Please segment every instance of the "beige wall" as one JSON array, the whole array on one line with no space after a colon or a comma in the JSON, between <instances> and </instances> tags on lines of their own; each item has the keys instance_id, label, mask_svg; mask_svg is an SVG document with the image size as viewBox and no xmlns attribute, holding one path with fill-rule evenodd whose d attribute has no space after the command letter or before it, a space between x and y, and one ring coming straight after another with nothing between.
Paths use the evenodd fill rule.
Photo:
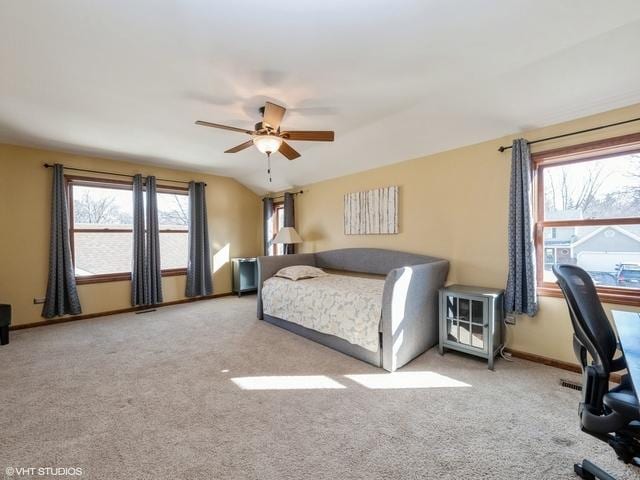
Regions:
<instances>
[{"instance_id":1,"label":"beige wall","mask_svg":"<svg viewBox=\"0 0 640 480\"><path fill-rule=\"evenodd\" d=\"M12 324L16 325L40 321L41 305L33 305L33 297L44 297L46 290L50 218L51 170L43 167L44 163L62 163L67 166L132 174L155 175L160 178L203 181L207 183L208 222L214 266L214 293L231 292L231 268L227 258L238 256L254 256L260 253L261 247L258 230L261 220L260 198L236 181L229 178L101 159L6 145L0 145L0 302L12 304L14 313ZM130 281L82 285L78 288L84 314L121 309L130 306ZM163 277L164 301L184 299L185 276Z\"/></svg>"},{"instance_id":2,"label":"beige wall","mask_svg":"<svg viewBox=\"0 0 640 480\"><path fill-rule=\"evenodd\" d=\"M509 144L513 136L491 141L306 186L296 200L297 228L305 240L300 252L355 246L390 248L440 256L451 261L450 282L503 287L506 281L507 260L506 251L507 201L509 178L509 153L499 154L496 147ZM214 278L215 294L231 291L231 271L223 248L228 245L228 256L254 256L261 251L260 233L261 209L259 198L237 182L228 178L0 144L0 301L13 304L15 325L40 321L41 305L32 304L34 298L45 294L48 255L51 173L41 164L59 162L71 166L132 174L140 173L181 180L201 180L206 182L210 233L213 253L217 253ZM344 236L342 229L342 194L386 185L400 185L400 234L387 236ZM561 299L542 297L540 312L535 318L521 317L515 327L508 328L507 341L511 348L571 362L575 361L571 348L571 332L565 305ZM129 307L129 281L78 286L84 313L93 313ZM598 115L525 133L527 139L540 138L640 116L640 104ZM536 151L640 131L640 124L628 125L536 145ZM185 277L179 276L163 278L163 289L166 302L183 298Z\"/></svg>"},{"instance_id":3,"label":"beige wall","mask_svg":"<svg viewBox=\"0 0 640 480\"><path fill-rule=\"evenodd\" d=\"M510 161L510 151L501 154L496 149L501 145L509 145L514 136L491 141L306 186L296 200L297 229L305 241L299 251L306 252L345 247L374 247L395 249L438 256L451 260L449 283L461 283L503 288L506 283L507 269L506 242ZM520 317L515 327L508 328L507 341L510 348L575 363L571 343L571 328L563 299L541 297L540 312L535 318ZM347 236L343 234L343 194L388 185L400 185L400 233L395 235ZM525 133L521 136L532 140L628 119L640 116L640 104L630 107ZM533 146L533 152L640 131L640 122L600 131Z\"/></svg>"}]
</instances>

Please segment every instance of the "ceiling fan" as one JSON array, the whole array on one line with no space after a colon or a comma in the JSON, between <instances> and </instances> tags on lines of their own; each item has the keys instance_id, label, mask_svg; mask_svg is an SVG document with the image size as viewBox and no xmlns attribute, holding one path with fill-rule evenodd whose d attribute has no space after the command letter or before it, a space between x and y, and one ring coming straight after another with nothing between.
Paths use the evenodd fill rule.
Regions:
<instances>
[{"instance_id":1,"label":"ceiling fan","mask_svg":"<svg viewBox=\"0 0 640 480\"><path fill-rule=\"evenodd\" d=\"M284 140L299 141L321 141L330 142L334 140L334 131L299 131L289 130L281 131L280 125L286 111L285 107L266 101L264 106L258 110L262 115L262 121L258 122L252 130L223 125L199 120L194 123L199 125L216 128L243 133L250 135L251 139L241 144L226 150L225 153L236 153L254 145L262 153L266 154L268 158L268 168L269 180L271 180L270 155L278 151L288 159L293 160L300 157L299 153Z\"/></svg>"}]
</instances>

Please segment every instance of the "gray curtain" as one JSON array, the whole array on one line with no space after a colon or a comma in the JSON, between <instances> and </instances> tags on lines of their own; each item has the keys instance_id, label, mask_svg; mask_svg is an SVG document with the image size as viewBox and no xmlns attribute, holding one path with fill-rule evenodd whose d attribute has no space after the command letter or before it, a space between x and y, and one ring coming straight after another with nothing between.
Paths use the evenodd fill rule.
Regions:
<instances>
[{"instance_id":1,"label":"gray curtain","mask_svg":"<svg viewBox=\"0 0 640 480\"><path fill-rule=\"evenodd\" d=\"M133 244L132 267L131 298L131 306L146 305L145 296L145 264L144 260L145 252L145 233L144 190L142 176L138 174L133 177Z\"/></svg>"},{"instance_id":2,"label":"gray curtain","mask_svg":"<svg viewBox=\"0 0 640 480\"><path fill-rule=\"evenodd\" d=\"M263 201L263 253L265 256L269 256L269 250L271 245L272 237L272 233L270 229L270 226L273 213L273 200L270 198L264 198Z\"/></svg>"},{"instance_id":3,"label":"gray curtain","mask_svg":"<svg viewBox=\"0 0 640 480\"><path fill-rule=\"evenodd\" d=\"M46 318L50 318L67 314L77 315L81 313L81 307L76 286L74 268L71 255L67 198L65 187L63 168L62 164L55 164L53 168L53 180L50 237L50 248L48 281L45 301L41 315Z\"/></svg>"},{"instance_id":4,"label":"gray curtain","mask_svg":"<svg viewBox=\"0 0 640 480\"><path fill-rule=\"evenodd\" d=\"M157 189L155 176L149 176L146 180L146 194L147 198L146 207L146 240L144 258L144 284L145 304L151 305L163 302L160 254L159 226L157 203Z\"/></svg>"},{"instance_id":5,"label":"gray curtain","mask_svg":"<svg viewBox=\"0 0 640 480\"><path fill-rule=\"evenodd\" d=\"M188 259L186 297L209 295L213 292L207 217L205 190L205 184L200 182L196 183L192 181L189 185L189 255Z\"/></svg>"},{"instance_id":6,"label":"gray curtain","mask_svg":"<svg viewBox=\"0 0 640 480\"><path fill-rule=\"evenodd\" d=\"M535 315L538 309L536 290L536 278L532 204L532 163L528 143L523 138L513 141L512 153L509 207L508 238L509 271L505 297L505 306L508 313Z\"/></svg>"},{"instance_id":7,"label":"gray curtain","mask_svg":"<svg viewBox=\"0 0 640 480\"><path fill-rule=\"evenodd\" d=\"M294 199L294 195L288 192L284 194L284 227L295 227ZM284 246L284 254L295 254L295 244L288 244Z\"/></svg>"}]
</instances>

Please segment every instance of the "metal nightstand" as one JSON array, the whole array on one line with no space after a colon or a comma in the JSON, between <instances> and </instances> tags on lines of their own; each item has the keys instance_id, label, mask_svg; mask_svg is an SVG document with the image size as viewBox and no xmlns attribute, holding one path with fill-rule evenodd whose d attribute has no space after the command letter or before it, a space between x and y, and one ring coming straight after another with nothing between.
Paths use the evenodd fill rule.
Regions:
<instances>
[{"instance_id":1,"label":"metal nightstand","mask_svg":"<svg viewBox=\"0 0 640 480\"><path fill-rule=\"evenodd\" d=\"M494 359L503 345L502 340L502 324L504 316L504 290L460 285L452 285L439 290L440 309L439 318L439 352L443 355L446 348L478 356L487 359L489 369L494 370Z\"/></svg>"},{"instance_id":2,"label":"metal nightstand","mask_svg":"<svg viewBox=\"0 0 640 480\"><path fill-rule=\"evenodd\" d=\"M257 289L257 260L254 256L253 258L236 258L232 259L233 283L233 292L238 294L239 298L244 293L256 291Z\"/></svg>"}]
</instances>

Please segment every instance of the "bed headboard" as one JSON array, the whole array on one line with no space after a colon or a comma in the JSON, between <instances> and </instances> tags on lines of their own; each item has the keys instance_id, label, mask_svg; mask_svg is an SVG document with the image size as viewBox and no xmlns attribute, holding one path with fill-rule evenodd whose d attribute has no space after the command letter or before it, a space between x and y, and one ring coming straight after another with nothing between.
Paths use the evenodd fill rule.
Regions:
<instances>
[{"instance_id":1,"label":"bed headboard","mask_svg":"<svg viewBox=\"0 0 640 480\"><path fill-rule=\"evenodd\" d=\"M412 265L428 263L440 260L439 258L391 250L374 248L346 248L315 253L316 266L323 268L381 275L386 275L393 269Z\"/></svg>"}]
</instances>

